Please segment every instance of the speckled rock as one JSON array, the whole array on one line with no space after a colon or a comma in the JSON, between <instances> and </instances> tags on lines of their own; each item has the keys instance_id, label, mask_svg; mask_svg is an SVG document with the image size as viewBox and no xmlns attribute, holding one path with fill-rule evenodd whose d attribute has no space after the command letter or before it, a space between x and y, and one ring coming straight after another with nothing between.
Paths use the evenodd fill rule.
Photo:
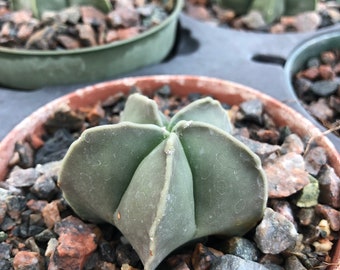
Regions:
<instances>
[{"instance_id":1,"label":"speckled rock","mask_svg":"<svg viewBox=\"0 0 340 270\"><path fill-rule=\"evenodd\" d=\"M309 173L313 175L317 175L321 167L326 164L327 160L327 157L325 149L321 147L315 147L311 149L305 154L304 158L306 165L306 169Z\"/></svg>"},{"instance_id":2,"label":"speckled rock","mask_svg":"<svg viewBox=\"0 0 340 270\"><path fill-rule=\"evenodd\" d=\"M335 208L340 208L340 178L335 174L334 169L330 167L326 164L321 170L318 178L320 187L320 195L319 199L321 203L326 204L327 204L334 207Z\"/></svg>"},{"instance_id":3,"label":"speckled rock","mask_svg":"<svg viewBox=\"0 0 340 270\"><path fill-rule=\"evenodd\" d=\"M339 231L340 229L340 211L337 210L325 205L318 204L315 209L316 209L316 212L321 214L329 223L332 230L337 231Z\"/></svg>"},{"instance_id":4,"label":"speckled rock","mask_svg":"<svg viewBox=\"0 0 340 270\"><path fill-rule=\"evenodd\" d=\"M303 207L310 207L314 206L318 204L318 199L320 191L319 190L319 184L318 180L317 180L311 176L308 178L310 179L310 183L305 186L302 190L300 195L296 203L297 206L302 208Z\"/></svg>"},{"instance_id":5,"label":"speckled rock","mask_svg":"<svg viewBox=\"0 0 340 270\"><path fill-rule=\"evenodd\" d=\"M281 152L284 154L289 152L293 152L299 154L303 153L304 149L304 144L300 137L296 134L293 133L293 134L288 135L284 140L283 144L281 146Z\"/></svg>"},{"instance_id":6,"label":"speckled rock","mask_svg":"<svg viewBox=\"0 0 340 270\"><path fill-rule=\"evenodd\" d=\"M234 269L241 270L269 270L266 267L258 263L251 261L242 259L242 258L232 255L227 254L221 257L216 261L213 263L210 269L213 270L236 270Z\"/></svg>"},{"instance_id":7,"label":"speckled rock","mask_svg":"<svg viewBox=\"0 0 340 270\"><path fill-rule=\"evenodd\" d=\"M95 242L95 235L92 231L90 227L80 220L74 217L70 216L61 221L55 228L55 232L59 235L58 241L58 245L51 257L51 260L49 265L49 269L83 269L85 263L88 258L94 251L97 247L97 244Z\"/></svg>"},{"instance_id":8,"label":"speckled rock","mask_svg":"<svg viewBox=\"0 0 340 270\"><path fill-rule=\"evenodd\" d=\"M309 183L309 176L305 169L305 164L301 155L292 152L284 155L278 158L272 163L267 164L263 167L267 176L268 184L268 193L270 198L278 198L287 197L295 193L300 190Z\"/></svg>"},{"instance_id":9,"label":"speckled rock","mask_svg":"<svg viewBox=\"0 0 340 270\"><path fill-rule=\"evenodd\" d=\"M13 260L13 264L14 270L28 270L32 269L37 270L44 270L44 266L41 261L39 253L28 251L19 251L15 256Z\"/></svg>"},{"instance_id":10,"label":"speckled rock","mask_svg":"<svg viewBox=\"0 0 340 270\"><path fill-rule=\"evenodd\" d=\"M264 214L263 220L261 222L256 228L255 241L263 253L277 254L285 250L290 247L294 246L298 236L296 229L292 223L288 219L282 215L274 211L270 208L266 208Z\"/></svg>"},{"instance_id":11,"label":"speckled rock","mask_svg":"<svg viewBox=\"0 0 340 270\"><path fill-rule=\"evenodd\" d=\"M285 263L285 270L307 270L299 260L296 256L291 256L289 257L288 257Z\"/></svg>"},{"instance_id":12,"label":"speckled rock","mask_svg":"<svg viewBox=\"0 0 340 270\"><path fill-rule=\"evenodd\" d=\"M228 239L226 243L226 248L222 250L226 253L237 256L246 260L257 261L259 256L259 251L256 247L255 243L254 243L249 240L245 238L239 237L233 237L229 239Z\"/></svg>"}]
</instances>

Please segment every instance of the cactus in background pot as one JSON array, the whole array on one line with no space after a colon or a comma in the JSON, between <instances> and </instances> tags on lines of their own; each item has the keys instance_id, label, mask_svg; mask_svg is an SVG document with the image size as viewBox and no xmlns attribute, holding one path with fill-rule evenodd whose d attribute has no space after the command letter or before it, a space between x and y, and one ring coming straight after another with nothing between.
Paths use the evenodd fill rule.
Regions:
<instances>
[{"instance_id":1,"label":"cactus in background pot","mask_svg":"<svg viewBox=\"0 0 340 270\"><path fill-rule=\"evenodd\" d=\"M261 219L267 200L267 185L260 159L243 144L229 134L231 127L228 115L219 102L207 97L193 102L179 111L169 120L159 111L156 102L140 94L134 94L129 96L122 114L121 123L95 127L85 130L78 140L72 144L65 157L58 181L65 198L77 214L86 220L98 222L108 222L116 226L129 241L140 257L145 269L152 270L173 250L191 240L208 235L242 235L248 231Z\"/></svg>"},{"instance_id":2,"label":"cactus in background pot","mask_svg":"<svg viewBox=\"0 0 340 270\"><path fill-rule=\"evenodd\" d=\"M112 6L110 0L98 0L94 1L86 0L30 0L32 1L26 0L10 0L10 6L12 10L19 10L24 9L32 11L33 15L38 18L42 15L44 11L58 11L66 8L70 6L79 5L90 5L106 13L112 10Z\"/></svg>"},{"instance_id":3,"label":"cactus in background pot","mask_svg":"<svg viewBox=\"0 0 340 270\"><path fill-rule=\"evenodd\" d=\"M317 0L303 0L299 1L293 0L253 0L249 1L243 0L244 1L224 0L217 0L219 5L225 8L229 8L234 10L239 15L244 15L252 11L256 11L260 12L265 22L269 24L276 20L283 15L291 16L306 11L311 11L316 9Z\"/></svg>"}]
</instances>

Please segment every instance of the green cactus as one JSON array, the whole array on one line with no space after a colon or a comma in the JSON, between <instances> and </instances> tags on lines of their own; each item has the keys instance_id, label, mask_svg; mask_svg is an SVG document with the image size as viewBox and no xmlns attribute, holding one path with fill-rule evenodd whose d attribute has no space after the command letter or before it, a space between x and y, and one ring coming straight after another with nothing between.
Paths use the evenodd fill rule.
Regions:
<instances>
[{"instance_id":1,"label":"green cactus","mask_svg":"<svg viewBox=\"0 0 340 270\"><path fill-rule=\"evenodd\" d=\"M316 9L317 0L299 0L301 1L293 0L243 0L239 1L231 0L217 0L217 3L224 8L230 8L235 10L236 14L240 15L244 15L254 10L258 11L262 14L263 18L267 24L269 24L280 18L283 15L295 15L302 12L307 11L311 11Z\"/></svg>"},{"instance_id":2,"label":"green cactus","mask_svg":"<svg viewBox=\"0 0 340 270\"><path fill-rule=\"evenodd\" d=\"M112 10L112 6L110 0L98 0L94 1L88 0L10 0L9 2L12 10L19 10L24 9L32 11L33 15L37 18L41 16L44 11L58 11L66 8L70 6L79 5L89 5L93 6L102 11L106 13Z\"/></svg>"},{"instance_id":3,"label":"green cactus","mask_svg":"<svg viewBox=\"0 0 340 270\"><path fill-rule=\"evenodd\" d=\"M94 127L84 131L78 140L72 144L64 159L58 182L64 197L77 214L87 220L97 222L109 222L119 229L135 249L144 265L144 269L153 270L173 250L191 240L204 236L218 234L230 236L241 235L250 230L262 216L267 199L267 186L265 177L259 158L244 145L229 134L231 126L227 113L218 102L209 97L198 100L183 108L169 120L158 110L156 102L138 94L132 94L127 101L119 124Z\"/></svg>"}]
</instances>

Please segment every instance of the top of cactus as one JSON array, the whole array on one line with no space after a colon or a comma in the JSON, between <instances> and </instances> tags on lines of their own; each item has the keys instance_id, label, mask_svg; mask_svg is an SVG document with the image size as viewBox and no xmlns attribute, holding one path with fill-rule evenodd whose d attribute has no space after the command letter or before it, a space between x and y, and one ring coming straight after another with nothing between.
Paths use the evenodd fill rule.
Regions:
<instances>
[{"instance_id":1,"label":"top of cactus","mask_svg":"<svg viewBox=\"0 0 340 270\"><path fill-rule=\"evenodd\" d=\"M155 102L139 94L133 94L128 99L119 124L95 127L85 131L77 141L73 143L65 157L59 179L59 183L65 198L77 213L83 218L94 221L105 221L114 224L130 242L140 257L146 269L155 269L165 256L181 245L193 239L211 234L238 235L243 234L253 227L262 216L267 199L267 189L265 176L259 158L244 145L229 134L231 126L227 113L218 102L208 97L193 102L181 110L169 120L159 111Z\"/></svg>"}]
</instances>

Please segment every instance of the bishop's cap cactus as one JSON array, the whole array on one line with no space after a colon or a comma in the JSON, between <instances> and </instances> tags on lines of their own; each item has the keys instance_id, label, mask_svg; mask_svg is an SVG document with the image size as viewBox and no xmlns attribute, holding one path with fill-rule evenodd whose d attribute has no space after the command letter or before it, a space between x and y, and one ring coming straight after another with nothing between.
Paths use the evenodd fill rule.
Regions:
<instances>
[{"instance_id":1,"label":"bishop's cap cactus","mask_svg":"<svg viewBox=\"0 0 340 270\"><path fill-rule=\"evenodd\" d=\"M169 120L159 111L155 102L139 94L133 94L128 99L119 124L100 126L86 130L77 141L72 144L64 159L59 181L64 197L79 216L89 221L113 223L125 235L142 260L146 270L153 270L172 251L190 240L204 236L216 234L231 236L243 234L252 228L262 216L267 198L266 182L259 158L244 145L229 134L231 127L227 113L218 102L209 97L198 100L183 108Z\"/></svg>"}]
</instances>

